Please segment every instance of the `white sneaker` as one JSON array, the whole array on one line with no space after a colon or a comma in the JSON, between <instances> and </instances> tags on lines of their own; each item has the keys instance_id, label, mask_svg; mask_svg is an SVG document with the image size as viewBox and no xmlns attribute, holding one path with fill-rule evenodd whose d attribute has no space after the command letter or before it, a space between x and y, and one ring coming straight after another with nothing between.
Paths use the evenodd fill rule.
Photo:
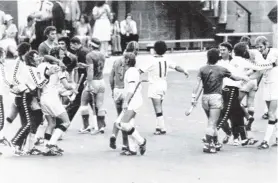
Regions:
<instances>
[{"instance_id":1,"label":"white sneaker","mask_svg":"<svg viewBox=\"0 0 278 183\"><path fill-rule=\"evenodd\" d=\"M239 146L240 144L240 143L239 139L234 139L233 146Z\"/></svg>"},{"instance_id":2,"label":"white sneaker","mask_svg":"<svg viewBox=\"0 0 278 183\"><path fill-rule=\"evenodd\" d=\"M90 133L93 129L94 128L90 126L89 125L86 129L82 128L77 132L81 134L86 134Z\"/></svg>"}]
</instances>

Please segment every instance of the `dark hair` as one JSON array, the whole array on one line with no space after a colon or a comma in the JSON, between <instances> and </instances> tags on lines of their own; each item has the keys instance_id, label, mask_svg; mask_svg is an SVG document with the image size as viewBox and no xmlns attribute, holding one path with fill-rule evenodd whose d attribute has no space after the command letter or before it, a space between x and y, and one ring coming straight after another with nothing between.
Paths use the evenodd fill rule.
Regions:
<instances>
[{"instance_id":1,"label":"dark hair","mask_svg":"<svg viewBox=\"0 0 278 183\"><path fill-rule=\"evenodd\" d=\"M207 52L207 56L208 64L212 64L213 65L217 63L220 58L220 54L219 56L220 53L218 49L214 48L211 49Z\"/></svg>"},{"instance_id":2,"label":"dark hair","mask_svg":"<svg viewBox=\"0 0 278 183\"><path fill-rule=\"evenodd\" d=\"M136 41L132 41L128 43L126 47L125 52L131 53L130 52L135 54L136 56L138 53L139 49L139 45Z\"/></svg>"},{"instance_id":3,"label":"dark hair","mask_svg":"<svg viewBox=\"0 0 278 183\"><path fill-rule=\"evenodd\" d=\"M89 19L87 15L83 14L82 14L80 18L80 22L82 17L84 18L84 21L86 24L89 23Z\"/></svg>"},{"instance_id":4,"label":"dark hair","mask_svg":"<svg viewBox=\"0 0 278 183\"><path fill-rule=\"evenodd\" d=\"M35 54L39 54L38 53L36 50L32 50L28 52L25 57L25 61L26 65L36 67L34 57Z\"/></svg>"},{"instance_id":5,"label":"dark hair","mask_svg":"<svg viewBox=\"0 0 278 183\"><path fill-rule=\"evenodd\" d=\"M113 20L112 18L111 22L113 25L115 23L117 19L116 18L116 13L112 12L111 14L113 15Z\"/></svg>"},{"instance_id":6,"label":"dark hair","mask_svg":"<svg viewBox=\"0 0 278 183\"><path fill-rule=\"evenodd\" d=\"M51 33L49 32L56 31L56 28L53 26L49 26L47 27L46 27L44 31L44 35L47 36Z\"/></svg>"},{"instance_id":7,"label":"dark hair","mask_svg":"<svg viewBox=\"0 0 278 183\"><path fill-rule=\"evenodd\" d=\"M19 44L17 48L18 53L19 57L23 56L24 55L29 51L30 51L31 45L28 43L24 42L20 44Z\"/></svg>"},{"instance_id":8,"label":"dark hair","mask_svg":"<svg viewBox=\"0 0 278 183\"><path fill-rule=\"evenodd\" d=\"M29 17L28 15L27 20L28 23L34 20L34 18L30 16Z\"/></svg>"},{"instance_id":9,"label":"dark hair","mask_svg":"<svg viewBox=\"0 0 278 183\"><path fill-rule=\"evenodd\" d=\"M131 13L127 13L125 17L125 19L129 16L131 16L132 19L132 14Z\"/></svg>"},{"instance_id":10,"label":"dark hair","mask_svg":"<svg viewBox=\"0 0 278 183\"><path fill-rule=\"evenodd\" d=\"M3 57L4 52L5 52L4 48L0 47L0 58Z\"/></svg>"},{"instance_id":11,"label":"dark hair","mask_svg":"<svg viewBox=\"0 0 278 183\"><path fill-rule=\"evenodd\" d=\"M54 57L60 59L59 54L59 53L61 49L60 47L54 47L50 49L49 54Z\"/></svg>"},{"instance_id":12,"label":"dark hair","mask_svg":"<svg viewBox=\"0 0 278 183\"><path fill-rule=\"evenodd\" d=\"M235 56L238 56L246 58L247 53L245 52L247 52L247 48L246 43L240 42L238 43L234 46L234 50Z\"/></svg>"},{"instance_id":13,"label":"dark hair","mask_svg":"<svg viewBox=\"0 0 278 183\"><path fill-rule=\"evenodd\" d=\"M251 39L247 36L243 36L242 38L241 36L240 42L245 43L250 47L251 47Z\"/></svg>"},{"instance_id":14,"label":"dark hair","mask_svg":"<svg viewBox=\"0 0 278 183\"><path fill-rule=\"evenodd\" d=\"M128 52L129 53L125 53L124 57L126 61L128 58L128 62L126 64L130 67L134 67L136 64L136 55L134 53Z\"/></svg>"},{"instance_id":15,"label":"dark hair","mask_svg":"<svg viewBox=\"0 0 278 183\"><path fill-rule=\"evenodd\" d=\"M77 37L73 37L70 41L70 43L76 44L74 43L81 44L81 40Z\"/></svg>"},{"instance_id":16,"label":"dark hair","mask_svg":"<svg viewBox=\"0 0 278 183\"><path fill-rule=\"evenodd\" d=\"M233 46L228 42L224 42L222 43L218 46L222 46L227 48L229 52L230 50L230 53L233 49Z\"/></svg>"},{"instance_id":17,"label":"dark hair","mask_svg":"<svg viewBox=\"0 0 278 183\"><path fill-rule=\"evenodd\" d=\"M155 52L159 55L161 55L165 54L165 53L167 50L167 46L165 42L163 41L157 41L156 43L155 41L154 48Z\"/></svg>"},{"instance_id":18,"label":"dark hair","mask_svg":"<svg viewBox=\"0 0 278 183\"><path fill-rule=\"evenodd\" d=\"M90 45L94 48L99 48L101 43L99 39L95 38L91 38L90 42L94 44L92 44ZM94 46L95 43L96 46Z\"/></svg>"},{"instance_id":19,"label":"dark hair","mask_svg":"<svg viewBox=\"0 0 278 183\"><path fill-rule=\"evenodd\" d=\"M58 43L61 42L65 42L67 49L69 47L70 39L67 37L61 37L58 39Z\"/></svg>"},{"instance_id":20,"label":"dark hair","mask_svg":"<svg viewBox=\"0 0 278 183\"><path fill-rule=\"evenodd\" d=\"M106 2L107 1L98 1L96 4L97 7L99 7L103 6Z\"/></svg>"}]
</instances>

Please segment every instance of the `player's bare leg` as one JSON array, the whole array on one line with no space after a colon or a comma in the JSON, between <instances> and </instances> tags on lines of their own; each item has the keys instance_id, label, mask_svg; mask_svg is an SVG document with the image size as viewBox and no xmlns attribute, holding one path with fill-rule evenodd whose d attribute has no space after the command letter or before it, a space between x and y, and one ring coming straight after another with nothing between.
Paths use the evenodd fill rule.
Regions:
<instances>
[{"instance_id":1,"label":"player's bare leg","mask_svg":"<svg viewBox=\"0 0 278 183\"><path fill-rule=\"evenodd\" d=\"M274 129L277 122L276 112L277 108L277 100L273 100L271 101L266 101L266 102L268 109L268 115L269 119L263 142L257 147L260 149L268 149L269 147L269 143L270 139L273 134Z\"/></svg>"},{"instance_id":2,"label":"player's bare leg","mask_svg":"<svg viewBox=\"0 0 278 183\"><path fill-rule=\"evenodd\" d=\"M156 116L156 131L153 133L156 135L162 135L166 134L166 130L165 125L163 114L162 107L163 100L161 99L151 98L153 105Z\"/></svg>"},{"instance_id":3,"label":"player's bare leg","mask_svg":"<svg viewBox=\"0 0 278 183\"><path fill-rule=\"evenodd\" d=\"M127 132L128 136L129 145L129 149L120 153L123 155L136 155L137 153L136 148L138 144L139 146L139 150L141 155L143 155L145 153L146 149L146 139L143 138L135 128L133 122L132 122L136 114L133 110L126 110L122 118L120 123L118 124L123 131Z\"/></svg>"}]
</instances>

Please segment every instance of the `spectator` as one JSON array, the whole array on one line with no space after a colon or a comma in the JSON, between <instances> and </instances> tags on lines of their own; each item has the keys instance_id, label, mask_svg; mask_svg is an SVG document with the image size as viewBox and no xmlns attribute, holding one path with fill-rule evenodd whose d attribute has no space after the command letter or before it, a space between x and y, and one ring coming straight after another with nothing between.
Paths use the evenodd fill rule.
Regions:
<instances>
[{"instance_id":1,"label":"spectator","mask_svg":"<svg viewBox=\"0 0 278 183\"><path fill-rule=\"evenodd\" d=\"M107 57L109 57L108 54L108 44L111 39L111 25L109 20L110 16L110 9L109 5L104 2L106 1L98 1L96 6L93 9L93 16L95 20L95 22L93 32L93 38L97 38L101 43L100 51Z\"/></svg>"},{"instance_id":2,"label":"spectator","mask_svg":"<svg viewBox=\"0 0 278 183\"><path fill-rule=\"evenodd\" d=\"M0 11L0 25L4 24L5 20L5 12L1 10Z\"/></svg>"},{"instance_id":3,"label":"spectator","mask_svg":"<svg viewBox=\"0 0 278 183\"><path fill-rule=\"evenodd\" d=\"M125 20L121 21L120 25L121 29L121 44L122 50L125 50L126 46L130 41L134 41L138 42L139 36L138 38L137 27L136 22L132 19L132 15L129 13L128 13Z\"/></svg>"},{"instance_id":4,"label":"spectator","mask_svg":"<svg viewBox=\"0 0 278 183\"><path fill-rule=\"evenodd\" d=\"M20 44L22 42L26 42L31 44L33 49L34 49L34 43L33 45L35 38L36 40L35 29L34 18L33 18L30 16L28 16L27 19L27 26L25 26L22 28L20 30L19 36L18 36Z\"/></svg>"},{"instance_id":5,"label":"spectator","mask_svg":"<svg viewBox=\"0 0 278 183\"><path fill-rule=\"evenodd\" d=\"M0 42L0 46L5 49L6 53L7 52L9 51L14 57L18 55L17 51L17 46L16 41L15 39L18 31L16 26L13 22L13 18L10 14L6 14L5 17L5 28L4 37Z\"/></svg>"},{"instance_id":6,"label":"spectator","mask_svg":"<svg viewBox=\"0 0 278 183\"><path fill-rule=\"evenodd\" d=\"M67 0L69 1L64 1L64 5L65 19L65 28L70 31L69 36L71 39L74 35L74 33L76 25L79 20L81 13L79 4L77 0Z\"/></svg>"},{"instance_id":7,"label":"spectator","mask_svg":"<svg viewBox=\"0 0 278 183\"><path fill-rule=\"evenodd\" d=\"M44 35L44 31L46 28L47 27L52 25L52 15L53 3L48 0L41 0L39 4L38 11L35 12L30 15L31 17L35 18L36 21L35 28L36 42L35 47L37 48L45 39Z\"/></svg>"},{"instance_id":8,"label":"spectator","mask_svg":"<svg viewBox=\"0 0 278 183\"><path fill-rule=\"evenodd\" d=\"M64 11L62 7L61 0L55 0L54 2L53 0L52 17L52 22L54 27L56 28L57 32L57 36L60 37L62 36L63 32L65 29L65 15Z\"/></svg>"},{"instance_id":9,"label":"spectator","mask_svg":"<svg viewBox=\"0 0 278 183\"><path fill-rule=\"evenodd\" d=\"M57 39L57 35L56 28L53 26L49 26L45 29L44 34L47 38L47 40L46 40L40 44L38 49L40 57L41 56L43 56L48 55L51 48L58 46L58 44L54 41Z\"/></svg>"},{"instance_id":10,"label":"spectator","mask_svg":"<svg viewBox=\"0 0 278 183\"><path fill-rule=\"evenodd\" d=\"M80 39L83 46L86 45L87 45L88 40L90 39L91 31L91 26L90 26L88 17L85 15L81 15L80 22L77 23L76 30L76 36Z\"/></svg>"},{"instance_id":11,"label":"spectator","mask_svg":"<svg viewBox=\"0 0 278 183\"><path fill-rule=\"evenodd\" d=\"M116 18L115 13L111 13L111 28L112 34L111 39L112 51L112 55L116 55L122 52L121 45L120 27L118 20Z\"/></svg>"}]
</instances>

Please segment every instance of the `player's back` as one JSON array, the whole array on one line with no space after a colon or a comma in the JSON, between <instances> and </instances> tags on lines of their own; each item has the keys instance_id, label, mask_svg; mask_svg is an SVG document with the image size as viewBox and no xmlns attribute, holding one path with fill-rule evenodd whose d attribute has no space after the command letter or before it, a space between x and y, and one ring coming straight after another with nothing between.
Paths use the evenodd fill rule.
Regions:
<instances>
[{"instance_id":1,"label":"player's back","mask_svg":"<svg viewBox=\"0 0 278 183\"><path fill-rule=\"evenodd\" d=\"M168 74L168 70L170 65L166 58L163 56L154 56L151 62L152 65L149 68L147 72L149 73L149 81L151 84L163 82L166 82L166 79Z\"/></svg>"},{"instance_id":2,"label":"player's back","mask_svg":"<svg viewBox=\"0 0 278 183\"><path fill-rule=\"evenodd\" d=\"M124 76L126 71L125 66L125 60L123 57L115 61L113 65L114 75L114 83L116 88L124 88Z\"/></svg>"},{"instance_id":3,"label":"player's back","mask_svg":"<svg viewBox=\"0 0 278 183\"><path fill-rule=\"evenodd\" d=\"M91 52L87 54L86 59L87 64L93 64L94 68L94 71L93 80L99 80L103 79L103 73L105 62L105 58L104 53L103 55L100 51L96 51L95 50L91 51Z\"/></svg>"}]
</instances>

